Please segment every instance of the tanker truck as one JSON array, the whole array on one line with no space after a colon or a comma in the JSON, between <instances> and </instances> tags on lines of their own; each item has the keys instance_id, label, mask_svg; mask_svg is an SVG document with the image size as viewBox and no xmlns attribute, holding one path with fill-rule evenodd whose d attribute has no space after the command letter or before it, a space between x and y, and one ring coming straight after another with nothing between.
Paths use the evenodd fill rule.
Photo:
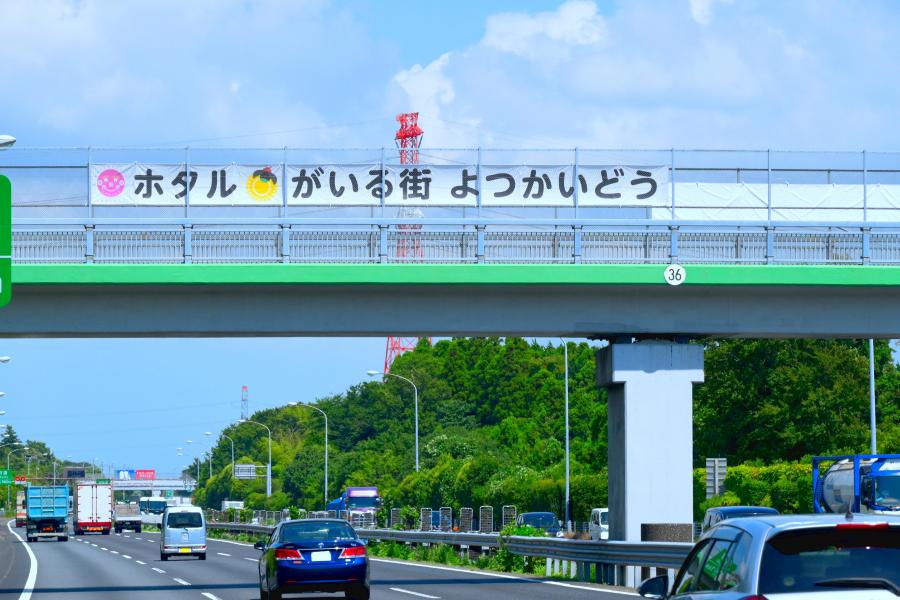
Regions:
<instances>
[{"instance_id":1,"label":"tanker truck","mask_svg":"<svg viewBox=\"0 0 900 600\"><path fill-rule=\"evenodd\" d=\"M813 458L813 505L815 513L843 513L900 514L900 454L866 454L862 455L826 456ZM833 464L820 475L820 466L824 462Z\"/></svg>"}]
</instances>

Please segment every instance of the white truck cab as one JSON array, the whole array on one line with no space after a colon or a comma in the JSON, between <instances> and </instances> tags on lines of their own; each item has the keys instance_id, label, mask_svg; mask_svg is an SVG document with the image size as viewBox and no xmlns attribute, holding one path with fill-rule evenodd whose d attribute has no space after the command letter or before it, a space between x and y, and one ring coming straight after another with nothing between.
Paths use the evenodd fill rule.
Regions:
<instances>
[{"instance_id":1,"label":"white truck cab","mask_svg":"<svg viewBox=\"0 0 900 600\"><path fill-rule=\"evenodd\" d=\"M590 538L595 541L602 540L607 540L609 537L609 508L594 508L591 512L589 527Z\"/></svg>"}]
</instances>

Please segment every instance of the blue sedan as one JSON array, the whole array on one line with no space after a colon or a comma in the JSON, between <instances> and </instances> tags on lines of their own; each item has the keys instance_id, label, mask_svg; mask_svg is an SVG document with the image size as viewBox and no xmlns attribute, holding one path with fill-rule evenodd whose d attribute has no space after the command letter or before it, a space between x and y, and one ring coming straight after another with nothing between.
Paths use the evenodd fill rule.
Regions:
<instances>
[{"instance_id":1,"label":"blue sedan","mask_svg":"<svg viewBox=\"0 0 900 600\"><path fill-rule=\"evenodd\" d=\"M260 600L281 600L283 594L314 592L344 592L351 600L368 600L370 596L369 571L366 547L354 530L346 521L337 519L301 519L281 522L275 529L268 540L258 542L254 546L262 551L259 563Z\"/></svg>"}]
</instances>

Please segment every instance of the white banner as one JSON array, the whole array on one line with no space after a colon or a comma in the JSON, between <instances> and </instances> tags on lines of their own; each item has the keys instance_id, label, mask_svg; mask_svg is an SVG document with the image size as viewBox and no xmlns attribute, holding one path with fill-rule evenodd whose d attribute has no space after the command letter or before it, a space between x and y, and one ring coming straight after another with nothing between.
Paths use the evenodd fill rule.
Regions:
<instances>
[{"instance_id":1,"label":"white banner","mask_svg":"<svg viewBox=\"0 0 900 600\"><path fill-rule=\"evenodd\" d=\"M189 173L184 165L134 164L94 164L91 168L91 200L94 205L150 205L179 206L187 203L200 206L259 205L370 206L384 204L392 206L477 206L480 198L482 206L573 206L577 200L579 206L642 207L663 207L668 205L669 167L601 166L545 165L539 166L453 165L383 165L378 164L330 165L191 165Z\"/></svg>"}]
</instances>

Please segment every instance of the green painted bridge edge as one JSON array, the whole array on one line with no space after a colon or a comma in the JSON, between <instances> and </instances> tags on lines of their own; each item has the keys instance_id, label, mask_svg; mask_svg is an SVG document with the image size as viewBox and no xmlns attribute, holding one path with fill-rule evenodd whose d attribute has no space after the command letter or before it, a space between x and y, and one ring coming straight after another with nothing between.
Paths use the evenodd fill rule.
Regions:
<instances>
[{"instance_id":1,"label":"green painted bridge edge","mask_svg":"<svg viewBox=\"0 0 900 600\"><path fill-rule=\"evenodd\" d=\"M524 285L667 285L663 278L665 265L551 265L475 264L465 265L405 264L191 264L159 265L85 264L54 264L24 265L13 265L13 285L230 285L234 284L377 285L464 285L469 284ZM684 285L869 286L900 286L900 266L698 265L684 265L686 272Z\"/></svg>"}]
</instances>

